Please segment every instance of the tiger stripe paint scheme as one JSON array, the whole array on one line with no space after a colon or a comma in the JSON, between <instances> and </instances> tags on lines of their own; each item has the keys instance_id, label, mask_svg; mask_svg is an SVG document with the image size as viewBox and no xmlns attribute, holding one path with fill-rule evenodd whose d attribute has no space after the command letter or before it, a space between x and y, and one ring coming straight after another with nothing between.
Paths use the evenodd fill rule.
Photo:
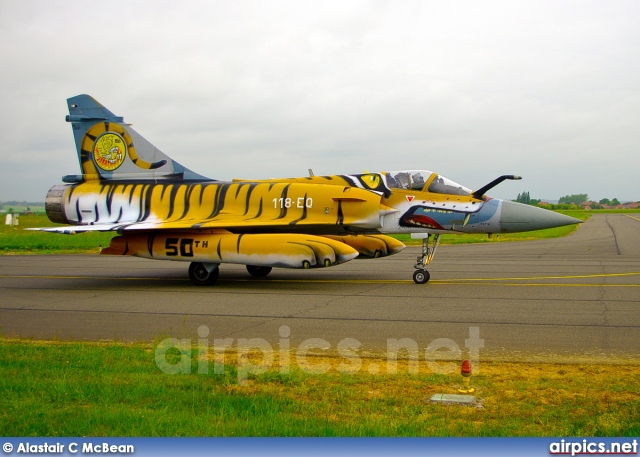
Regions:
<instances>
[{"instance_id":1,"label":"tiger stripe paint scheme","mask_svg":"<svg viewBox=\"0 0 640 457\"><path fill-rule=\"evenodd\" d=\"M429 248L429 234L436 234L436 246L441 232L484 233L528 230L577 223L575 219L538 209L533 210L486 197L484 192L505 179L520 179L513 176L503 176L474 192L432 172L421 170L345 175L220 182L195 173L160 151L117 116L86 94L68 99L69 114L66 120L72 124L81 174L63 176L64 185L54 185L47 194L46 209L50 219L68 226L41 229L47 231L71 234L88 231L118 231L102 255L129 255L148 258L191 262L188 275L195 284L207 285L216 281L220 263L246 264L250 275L266 276L272 267L295 268L316 268L333 266L357 258L376 258L396 254L404 249L404 244L384 234L399 233L429 233L423 240L423 252L416 265L422 283L429 279L423 267L431 261L435 247Z\"/></svg>"},{"instance_id":2,"label":"tiger stripe paint scheme","mask_svg":"<svg viewBox=\"0 0 640 457\"><path fill-rule=\"evenodd\" d=\"M323 233L345 233L345 226L363 230L379 228L380 195L352 187L289 183L129 183L118 184L112 183L88 182L76 185L67 185L65 189L59 189L62 193L63 218L54 222L92 226L96 225L113 224L112 229L174 229L231 228L241 231L250 231L252 227L264 228L268 231L288 231L295 226L300 226Z\"/></svg>"}]
</instances>

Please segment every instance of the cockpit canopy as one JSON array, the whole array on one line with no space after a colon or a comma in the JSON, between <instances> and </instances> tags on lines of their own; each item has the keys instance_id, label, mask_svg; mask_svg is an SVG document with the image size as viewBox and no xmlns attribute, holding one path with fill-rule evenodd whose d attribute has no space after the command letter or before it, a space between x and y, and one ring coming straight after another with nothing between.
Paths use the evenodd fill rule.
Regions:
<instances>
[{"instance_id":1,"label":"cockpit canopy","mask_svg":"<svg viewBox=\"0 0 640 457\"><path fill-rule=\"evenodd\" d=\"M427 191L433 193L468 196L473 192L469 189L447 178L430 171L422 170L405 170L403 171L392 171L386 172L387 186L392 189L398 189L422 191Z\"/></svg>"}]
</instances>

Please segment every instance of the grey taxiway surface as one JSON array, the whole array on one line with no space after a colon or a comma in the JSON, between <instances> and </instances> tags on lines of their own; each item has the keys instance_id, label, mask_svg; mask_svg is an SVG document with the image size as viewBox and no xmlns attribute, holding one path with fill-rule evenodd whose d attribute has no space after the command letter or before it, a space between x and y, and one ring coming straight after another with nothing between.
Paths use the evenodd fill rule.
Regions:
<instances>
[{"instance_id":1,"label":"grey taxiway surface","mask_svg":"<svg viewBox=\"0 0 640 457\"><path fill-rule=\"evenodd\" d=\"M482 340L481 356L497 359L526 359L559 361L582 360L619 361L640 363L640 214L595 215L570 236L559 239L440 247L430 269L432 281L425 285L417 285L410 279L419 249L411 246L396 256L374 260L357 260L336 267L309 271L275 269L268 278L252 279L242 266L222 265L219 281L211 287L195 287L188 280L186 263L91 255L49 256L0 256L0 332L4 337L49 338L81 340L154 341L169 337L215 340L225 338L233 345L240 339L261 338L276 349L284 344L294 348L313 337L315 347L323 339L334 350L344 341L362 352L385 352L390 340L415 341L423 359L425 348L465 349L467 339Z\"/></svg>"}]
</instances>

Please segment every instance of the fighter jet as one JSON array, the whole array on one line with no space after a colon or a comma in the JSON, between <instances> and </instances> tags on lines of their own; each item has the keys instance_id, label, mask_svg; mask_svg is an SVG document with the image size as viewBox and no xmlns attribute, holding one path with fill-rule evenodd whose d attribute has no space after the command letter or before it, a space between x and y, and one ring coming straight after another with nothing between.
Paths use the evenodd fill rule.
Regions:
<instances>
[{"instance_id":1,"label":"fighter jet","mask_svg":"<svg viewBox=\"0 0 640 457\"><path fill-rule=\"evenodd\" d=\"M274 267L304 269L330 267L358 258L377 258L396 254L406 247L388 234L406 234L422 240L422 251L415 264L413 278L416 284L427 283L431 277L426 267L432 260L443 233L509 233L536 230L579 223L577 219L539 208L489 197L485 193L506 179L521 179L513 175L505 175L474 191L434 172L419 169L343 175L254 180L236 180L224 182L202 176L181 165L156 148L116 115L87 94L68 98L69 114L66 118L73 130L81 174L63 176L61 185L53 185L46 197L46 211L50 221L66 225L39 230L69 234L91 231L114 231L118 234L100 254L189 262L189 278L197 286L211 285L217 281L220 263L245 264L250 276L265 277Z\"/></svg>"}]
</instances>

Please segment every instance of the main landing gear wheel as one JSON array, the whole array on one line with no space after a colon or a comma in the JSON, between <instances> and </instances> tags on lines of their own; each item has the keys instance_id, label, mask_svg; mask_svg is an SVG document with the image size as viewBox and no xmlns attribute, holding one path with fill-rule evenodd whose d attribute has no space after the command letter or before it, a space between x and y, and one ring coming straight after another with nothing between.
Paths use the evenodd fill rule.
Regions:
<instances>
[{"instance_id":1,"label":"main landing gear wheel","mask_svg":"<svg viewBox=\"0 0 640 457\"><path fill-rule=\"evenodd\" d=\"M426 270L423 269L419 269L415 271L413 275L413 279L416 284L424 284L428 282L430 278L430 273Z\"/></svg>"},{"instance_id":2,"label":"main landing gear wheel","mask_svg":"<svg viewBox=\"0 0 640 457\"><path fill-rule=\"evenodd\" d=\"M272 271L272 267L256 266L250 265L246 265L246 268L250 275L254 277L266 277Z\"/></svg>"},{"instance_id":3,"label":"main landing gear wheel","mask_svg":"<svg viewBox=\"0 0 640 457\"><path fill-rule=\"evenodd\" d=\"M200 286L206 286L214 284L218 278L219 274L219 269L217 264L206 264L198 262L192 262L189 267L189 277L193 284Z\"/></svg>"}]
</instances>

